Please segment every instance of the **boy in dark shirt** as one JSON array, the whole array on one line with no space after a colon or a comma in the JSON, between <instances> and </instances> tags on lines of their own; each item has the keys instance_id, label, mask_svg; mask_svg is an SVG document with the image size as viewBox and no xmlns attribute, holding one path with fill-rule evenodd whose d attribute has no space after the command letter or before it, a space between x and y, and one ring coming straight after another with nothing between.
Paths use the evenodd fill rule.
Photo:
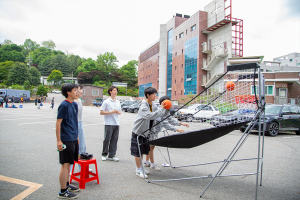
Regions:
<instances>
[{"instance_id":1,"label":"boy in dark shirt","mask_svg":"<svg viewBox=\"0 0 300 200\"><path fill-rule=\"evenodd\" d=\"M73 100L77 98L77 85L72 83L65 83L61 89L62 93L66 98L66 100L62 102L58 108L56 127L57 148L59 151L59 159L61 166L61 170L59 176L59 178L61 189L58 196L59 198L72 199L77 198L77 194L76 194L70 192L76 192L80 190L80 189L70 185L68 181L70 168L70 164L74 164L74 160L78 162L78 120L77 116L78 110L78 104ZM63 145L67 147L63 149Z\"/></svg>"}]
</instances>

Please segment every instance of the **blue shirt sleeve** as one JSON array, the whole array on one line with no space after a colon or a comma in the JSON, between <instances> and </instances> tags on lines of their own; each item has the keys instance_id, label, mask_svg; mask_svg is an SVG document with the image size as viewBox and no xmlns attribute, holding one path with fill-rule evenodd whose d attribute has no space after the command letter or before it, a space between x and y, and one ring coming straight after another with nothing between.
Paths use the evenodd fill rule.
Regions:
<instances>
[{"instance_id":1,"label":"blue shirt sleeve","mask_svg":"<svg viewBox=\"0 0 300 200\"><path fill-rule=\"evenodd\" d=\"M57 119L67 119L68 115L67 109L67 105L65 103L61 103L59 107L58 106L58 110Z\"/></svg>"}]
</instances>

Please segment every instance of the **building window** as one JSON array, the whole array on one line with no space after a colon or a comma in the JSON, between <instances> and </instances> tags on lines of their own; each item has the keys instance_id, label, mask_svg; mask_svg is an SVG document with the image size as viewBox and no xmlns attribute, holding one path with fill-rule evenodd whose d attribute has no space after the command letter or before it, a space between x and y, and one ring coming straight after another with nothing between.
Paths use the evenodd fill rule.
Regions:
<instances>
[{"instance_id":1,"label":"building window","mask_svg":"<svg viewBox=\"0 0 300 200\"><path fill-rule=\"evenodd\" d=\"M187 35L187 31L186 29L186 33Z\"/></svg>"},{"instance_id":2,"label":"building window","mask_svg":"<svg viewBox=\"0 0 300 200\"><path fill-rule=\"evenodd\" d=\"M99 90L92 90L92 96L99 96Z\"/></svg>"},{"instance_id":3,"label":"building window","mask_svg":"<svg viewBox=\"0 0 300 200\"><path fill-rule=\"evenodd\" d=\"M191 27L191 31L194 31L196 29L196 25L195 25Z\"/></svg>"},{"instance_id":4,"label":"building window","mask_svg":"<svg viewBox=\"0 0 300 200\"><path fill-rule=\"evenodd\" d=\"M182 63L182 67L183 69L183 65Z\"/></svg>"},{"instance_id":5,"label":"building window","mask_svg":"<svg viewBox=\"0 0 300 200\"><path fill-rule=\"evenodd\" d=\"M177 41L177 37L176 35L176 39Z\"/></svg>"},{"instance_id":6,"label":"building window","mask_svg":"<svg viewBox=\"0 0 300 200\"><path fill-rule=\"evenodd\" d=\"M175 52L175 56L177 56L177 52Z\"/></svg>"},{"instance_id":7,"label":"building window","mask_svg":"<svg viewBox=\"0 0 300 200\"><path fill-rule=\"evenodd\" d=\"M181 83L183 83L183 78L181 78Z\"/></svg>"},{"instance_id":8,"label":"building window","mask_svg":"<svg viewBox=\"0 0 300 200\"><path fill-rule=\"evenodd\" d=\"M185 35L184 34L183 32L179 34L179 38L181 38Z\"/></svg>"},{"instance_id":9,"label":"building window","mask_svg":"<svg viewBox=\"0 0 300 200\"><path fill-rule=\"evenodd\" d=\"M183 53L183 48L182 50L182 55Z\"/></svg>"},{"instance_id":10,"label":"building window","mask_svg":"<svg viewBox=\"0 0 300 200\"><path fill-rule=\"evenodd\" d=\"M176 78L175 80L175 85L176 83Z\"/></svg>"},{"instance_id":11,"label":"building window","mask_svg":"<svg viewBox=\"0 0 300 200\"><path fill-rule=\"evenodd\" d=\"M181 89L181 94L182 96L183 92Z\"/></svg>"},{"instance_id":12,"label":"building window","mask_svg":"<svg viewBox=\"0 0 300 200\"><path fill-rule=\"evenodd\" d=\"M177 69L176 65L175 67L175 71Z\"/></svg>"},{"instance_id":13,"label":"building window","mask_svg":"<svg viewBox=\"0 0 300 200\"><path fill-rule=\"evenodd\" d=\"M273 95L274 93L274 88L273 90L274 86L272 85L266 85L265 88L265 95ZM254 86L251 86L251 95L254 95ZM255 86L256 94L260 93L259 92L259 87L257 86Z\"/></svg>"},{"instance_id":14,"label":"building window","mask_svg":"<svg viewBox=\"0 0 300 200\"><path fill-rule=\"evenodd\" d=\"M175 94L176 96L176 92L175 90Z\"/></svg>"}]
</instances>

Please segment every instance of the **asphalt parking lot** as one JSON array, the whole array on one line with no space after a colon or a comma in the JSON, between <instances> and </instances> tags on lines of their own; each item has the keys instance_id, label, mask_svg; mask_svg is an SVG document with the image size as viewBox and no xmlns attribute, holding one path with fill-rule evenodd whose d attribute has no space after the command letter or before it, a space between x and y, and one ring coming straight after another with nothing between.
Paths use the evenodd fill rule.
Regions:
<instances>
[{"instance_id":1,"label":"asphalt parking lot","mask_svg":"<svg viewBox=\"0 0 300 200\"><path fill-rule=\"evenodd\" d=\"M47 101L39 111L33 103L25 103L24 108L12 109L0 108L0 123L1 129L0 150L1 154L0 171L0 200L11 199L17 196L26 199L58 199L57 195L60 188L58 178L60 168L56 147L55 124L58 104L63 98L58 94L50 94L49 98L55 96L55 110L50 109L50 105ZM99 107L84 107L83 114L83 122L88 154L92 153L97 160L100 184L93 181L86 184L86 189L80 191L77 199L198 199L209 182L211 178L152 183L147 183L142 179L135 176L135 164L134 159L130 154L130 141L132 128L136 114L130 113L122 113L120 117L120 134L118 145L117 156L120 160L119 162L101 161L101 157L104 125L103 116L99 115ZM300 199L300 137L292 133L281 133L275 137L265 137L264 161L262 179L262 185L258 189L258 199L286 199L293 200ZM190 149L170 149L172 164L176 166L181 165L204 163L225 160L242 135L240 131L233 131L227 135L209 143ZM218 178L217 177L201 199L255 199L256 176L244 175ZM218 171L220 164L174 169L168 167L163 167L161 172L151 172L149 180L203 176L214 174ZM237 159L257 157L258 138L257 133L253 132L235 157ZM255 172L257 167L256 161L241 161L232 163L225 169L224 174L241 174ZM160 147L155 149L156 164L160 165L166 163L167 153L166 148ZM77 182L72 183L78 187Z\"/></svg>"}]
</instances>

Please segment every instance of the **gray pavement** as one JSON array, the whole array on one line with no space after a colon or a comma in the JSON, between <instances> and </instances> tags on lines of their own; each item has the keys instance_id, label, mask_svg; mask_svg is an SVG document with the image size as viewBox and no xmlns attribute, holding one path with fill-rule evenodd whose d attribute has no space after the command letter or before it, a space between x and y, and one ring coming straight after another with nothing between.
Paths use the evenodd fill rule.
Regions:
<instances>
[{"instance_id":1,"label":"gray pavement","mask_svg":"<svg viewBox=\"0 0 300 200\"><path fill-rule=\"evenodd\" d=\"M60 187L58 180L60 168L58 161L58 154L56 150L55 124L57 112L57 107L63 99L60 94L50 94L49 99L53 96L55 97L55 110L50 109L48 101L39 111L33 103L25 103L24 108L12 109L0 109L0 153L0 175L42 185L39 189L30 194L26 199L56 199ZM120 134L118 145L117 156L120 160L119 162L101 161L101 156L104 126L103 117L99 115L99 107L84 107L83 116L84 131L87 145L87 152L92 153L97 160L100 184L93 181L86 184L86 189L80 191L78 199L199 199L200 195L210 180L209 178L155 183L147 183L142 179L135 176L135 164L134 159L130 154L130 145L131 131L136 114L124 113L120 116ZM300 199L300 137L292 133L283 133L275 137L265 137L265 150L262 186L259 186L258 199L286 199L293 200ZM195 164L224 160L231 151L242 134L238 131L234 131L221 138L201 146L190 149L170 149L172 164L176 166L180 165ZM220 178L216 178L204 195L202 199L255 199L256 176L245 175ZM216 173L221 164L210 165L175 169L162 167L162 172L151 172L149 180L203 176ZM0 199L10 199L24 191L29 187L3 180L0 176ZM258 135L253 131L235 158L237 159L257 157ZM256 172L256 161L244 161L230 164L223 174L232 174ZM166 163L167 152L165 147L155 148L155 158L158 165ZM78 182L74 181L74 185L78 186Z\"/></svg>"}]
</instances>

